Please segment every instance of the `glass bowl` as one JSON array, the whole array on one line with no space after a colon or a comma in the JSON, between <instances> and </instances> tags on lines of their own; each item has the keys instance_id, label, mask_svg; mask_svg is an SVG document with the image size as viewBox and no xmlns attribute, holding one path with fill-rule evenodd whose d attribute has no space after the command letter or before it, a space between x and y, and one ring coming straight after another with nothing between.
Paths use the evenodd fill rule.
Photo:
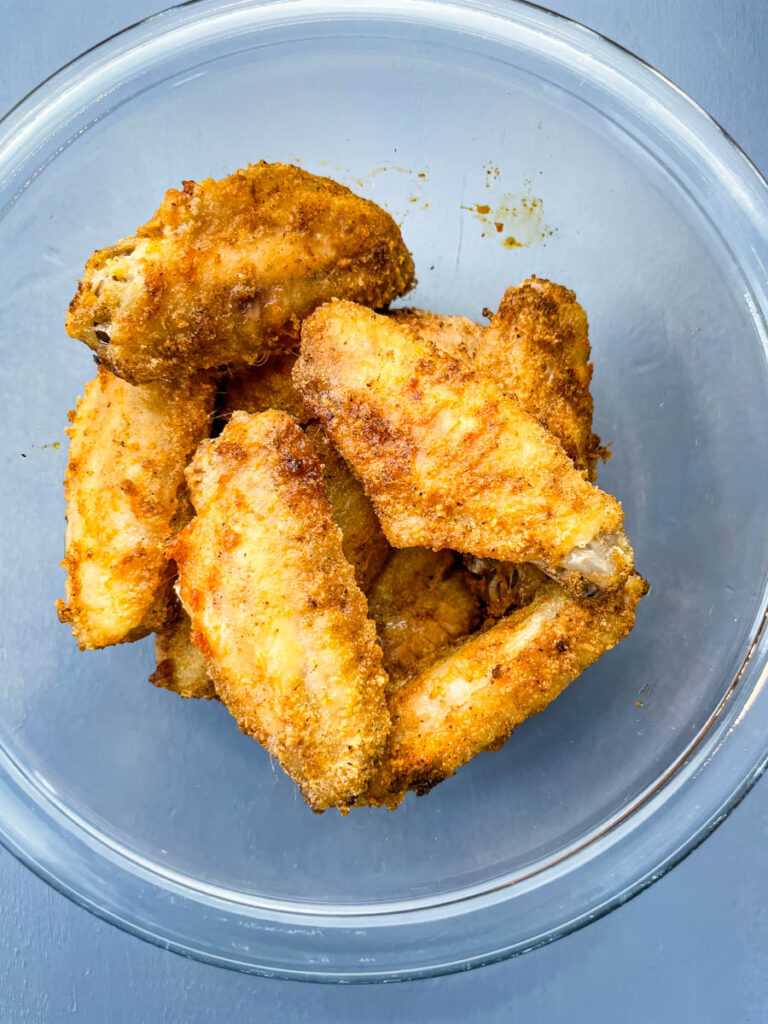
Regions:
<instances>
[{"instance_id":1,"label":"glass bowl","mask_svg":"<svg viewBox=\"0 0 768 1024\"><path fill-rule=\"evenodd\" d=\"M765 615L768 556L768 375L765 364L767 185L718 126L670 83L629 54L574 23L518 2L285 0L278 2L199 2L156 15L85 54L35 91L5 118L0 135L2 330L2 695L0 699L0 827L5 844L52 885L101 916L164 947L229 967L299 979L365 981L423 976L487 963L555 939L621 904L677 862L714 828L763 770L768 746ZM573 286L591 317L598 431L613 447L600 482L622 498L640 569L652 582L634 633L492 756L482 755L426 798L409 797L399 810L312 816L289 781L216 703L183 701L145 681L153 666L152 640L83 655L53 611L62 590L64 425L93 368L90 352L64 335L63 314L87 255L144 223L172 184L226 173L260 158L296 162L347 183L394 213L416 258L419 285L406 302L479 319L509 285L535 273Z\"/></svg>"}]
</instances>

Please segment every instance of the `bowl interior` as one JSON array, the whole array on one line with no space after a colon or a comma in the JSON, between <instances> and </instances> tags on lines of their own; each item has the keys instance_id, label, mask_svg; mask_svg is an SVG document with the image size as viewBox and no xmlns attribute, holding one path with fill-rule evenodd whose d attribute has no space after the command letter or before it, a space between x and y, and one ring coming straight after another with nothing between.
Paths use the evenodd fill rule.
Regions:
<instances>
[{"instance_id":1,"label":"bowl interior","mask_svg":"<svg viewBox=\"0 0 768 1024\"><path fill-rule=\"evenodd\" d=\"M263 897L326 906L440 896L535 870L585 841L659 780L708 721L746 654L766 569L766 368L740 265L707 216L706 196L695 196L659 151L619 118L608 99L596 104L556 62L498 50L485 39L361 19L355 26L294 24L231 41L202 40L172 51L157 68L128 77L101 117L86 109L28 165L25 186L0 223L2 398L3 689L0 698L0 743L30 777L101 836L174 875L222 887L246 901ZM510 285L533 273L574 287L590 318L595 368L596 429L613 450L599 482L622 499L639 568L652 584L633 635L581 677L546 713L520 727L501 753L482 756L423 800L410 796L396 814L371 810L313 816L269 757L213 702L184 702L146 682L154 661L151 641L83 655L55 616L54 601L63 594L64 473L67 415L94 369L89 351L63 334L64 313L87 255L147 221L168 186L227 172L258 159L293 161L341 181L385 206L399 221L416 260L419 284L406 303L480 319Z\"/></svg>"}]
</instances>

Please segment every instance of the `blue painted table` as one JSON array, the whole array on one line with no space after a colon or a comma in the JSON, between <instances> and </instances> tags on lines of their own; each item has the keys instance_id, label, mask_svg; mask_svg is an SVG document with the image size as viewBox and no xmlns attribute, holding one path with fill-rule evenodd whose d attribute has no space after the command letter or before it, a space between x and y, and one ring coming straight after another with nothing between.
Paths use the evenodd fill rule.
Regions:
<instances>
[{"instance_id":1,"label":"blue painted table","mask_svg":"<svg viewBox=\"0 0 768 1024\"><path fill-rule=\"evenodd\" d=\"M47 887L0 849L0 1023L84 1021L105 1024L172 1022L278 1022L396 1021L435 1022L496 1021L685 1024L757 1024L768 1020L768 872L764 871L768 836L768 779L763 779L715 835L667 877L624 908L575 935L516 960L458 976L383 987L332 988L243 977L183 959L143 943L90 916ZM667 74L715 116L763 170L768 172L768 69L768 8L763 0L562 0L549 5L622 43ZM65 61L131 21L159 10L158 0L134 0L130 6L108 0L0 0L0 109L5 109Z\"/></svg>"}]
</instances>

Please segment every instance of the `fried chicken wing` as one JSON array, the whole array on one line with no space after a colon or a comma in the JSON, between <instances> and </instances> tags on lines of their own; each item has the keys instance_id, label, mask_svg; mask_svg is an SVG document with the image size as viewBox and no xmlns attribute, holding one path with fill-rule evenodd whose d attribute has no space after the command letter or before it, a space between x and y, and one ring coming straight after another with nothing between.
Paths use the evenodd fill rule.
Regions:
<instances>
[{"instance_id":1,"label":"fried chicken wing","mask_svg":"<svg viewBox=\"0 0 768 1024\"><path fill-rule=\"evenodd\" d=\"M413 282L413 262L393 219L373 202L360 198L340 184L289 165L260 162L219 181L184 182L182 191L169 190L154 217L133 235L95 253L89 260L67 316L67 332L92 347L101 363L130 382L182 378L197 370L218 366L257 363L273 351L289 349L297 342L300 323L317 305L337 295L379 308L409 289Z\"/></svg>"},{"instance_id":2,"label":"fried chicken wing","mask_svg":"<svg viewBox=\"0 0 768 1024\"><path fill-rule=\"evenodd\" d=\"M475 353L482 340L485 330L482 325L462 316L443 315L420 309L408 307L391 311L388 315L395 321L411 329L421 337L431 342L444 352L461 362L469 366L473 364Z\"/></svg>"},{"instance_id":3,"label":"fried chicken wing","mask_svg":"<svg viewBox=\"0 0 768 1024\"><path fill-rule=\"evenodd\" d=\"M480 601L467 583L467 574L457 562L457 557L449 551L435 552L420 548L393 550L386 565L375 581L368 598L369 613L376 624L383 651L384 665L394 686L398 685L413 672L419 663L443 650L453 642L471 632L480 622L482 615Z\"/></svg>"},{"instance_id":4,"label":"fried chicken wing","mask_svg":"<svg viewBox=\"0 0 768 1024\"><path fill-rule=\"evenodd\" d=\"M396 807L410 788L423 795L480 752L499 748L521 722L542 710L585 669L632 631L636 606L648 587L644 580L634 573L619 590L588 600L575 600L552 581L543 586L532 603L508 616L488 630L470 637L409 680L390 699L392 726L383 764L361 802Z\"/></svg>"},{"instance_id":5,"label":"fried chicken wing","mask_svg":"<svg viewBox=\"0 0 768 1024\"><path fill-rule=\"evenodd\" d=\"M590 481L595 481L597 458L606 454L592 428L593 405L590 389L592 371L586 314L576 300L573 292L549 281L532 278L506 292L489 328L480 329L470 359L474 368L494 378L501 388L516 397L525 410L541 422L560 443L579 469L587 470ZM535 567L469 557L465 562L475 576L474 590L483 598L491 618L499 618L513 607L521 607L532 598L539 580ZM432 340L443 349L439 327Z\"/></svg>"},{"instance_id":6,"label":"fried chicken wing","mask_svg":"<svg viewBox=\"0 0 768 1024\"><path fill-rule=\"evenodd\" d=\"M493 377L502 388L515 396L526 411L538 419L559 441L578 468L587 470L590 480L595 480L597 460L602 451L599 437L592 432L593 403L590 388L592 373L587 317L572 291L550 281L533 278L507 290L488 328L482 332L474 351L473 365L476 370Z\"/></svg>"},{"instance_id":7,"label":"fried chicken wing","mask_svg":"<svg viewBox=\"0 0 768 1024\"><path fill-rule=\"evenodd\" d=\"M215 687L211 679L205 659L191 640L191 622L176 595L172 593L168 603L167 617L162 627L157 630L155 637L156 670L150 677L150 682L159 687L173 691L183 698L214 699L216 695Z\"/></svg>"},{"instance_id":8,"label":"fried chicken wing","mask_svg":"<svg viewBox=\"0 0 768 1024\"><path fill-rule=\"evenodd\" d=\"M319 812L335 804L345 810L364 789L380 759L389 726L385 697L386 681L373 623L367 618L367 604L341 548L341 535L324 489L321 464L311 442L286 413L271 411L252 416L236 411L220 436L201 445L186 475L196 516L168 547L168 555L178 563L180 597L192 621L192 637L209 664L219 695L244 732L256 737L295 780L312 809Z\"/></svg>"},{"instance_id":9,"label":"fried chicken wing","mask_svg":"<svg viewBox=\"0 0 768 1024\"><path fill-rule=\"evenodd\" d=\"M537 564L577 596L619 587L632 569L632 551L623 529L621 504L586 480L553 437L511 397L505 395L491 379L466 368L403 325L348 301L334 301L318 309L303 325L301 352L292 376L309 408L323 421L331 439L363 483L390 543L397 547L447 548L478 557Z\"/></svg>"},{"instance_id":10,"label":"fried chicken wing","mask_svg":"<svg viewBox=\"0 0 768 1024\"><path fill-rule=\"evenodd\" d=\"M322 461L323 477L336 522L342 532L342 549L345 557L353 565L358 586L366 594L387 559L390 549L362 487L330 443L318 422L308 425L307 431ZM171 690L186 698L215 698L215 687L209 676L208 667L202 655L191 639L191 622L176 596L172 594L165 624L155 632L156 670L150 677L151 683Z\"/></svg>"},{"instance_id":11,"label":"fried chicken wing","mask_svg":"<svg viewBox=\"0 0 768 1024\"><path fill-rule=\"evenodd\" d=\"M65 480L67 507L66 554L66 602L57 603L61 620L69 622L81 649L97 648L141 638L162 624L165 617L171 576L162 548L188 514L183 471L198 443L208 432L215 394L215 382L205 374L172 385L159 382L134 387L100 367L71 416L69 460Z\"/></svg>"}]
</instances>

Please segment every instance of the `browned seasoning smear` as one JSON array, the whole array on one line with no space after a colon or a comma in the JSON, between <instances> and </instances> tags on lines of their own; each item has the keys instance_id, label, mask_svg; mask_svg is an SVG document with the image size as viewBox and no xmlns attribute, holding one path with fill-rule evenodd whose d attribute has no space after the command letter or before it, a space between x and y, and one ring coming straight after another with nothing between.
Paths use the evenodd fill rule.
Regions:
<instances>
[{"instance_id":1,"label":"browned seasoning smear","mask_svg":"<svg viewBox=\"0 0 768 1024\"><path fill-rule=\"evenodd\" d=\"M495 207L488 203L476 203L469 205L462 205L461 209L474 214L483 226L481 238L494 234L507 236L500 239L505 248L509 249L526 247L536 242L546 244L545 240L553 235L556 230L545 224L543 217L543 202L541 198L531 195L530 182L526 182L523 191L519 193L504 193ZM486 169L487 185L498 177L497 170Z\"/></svg>"}]
</instances>

